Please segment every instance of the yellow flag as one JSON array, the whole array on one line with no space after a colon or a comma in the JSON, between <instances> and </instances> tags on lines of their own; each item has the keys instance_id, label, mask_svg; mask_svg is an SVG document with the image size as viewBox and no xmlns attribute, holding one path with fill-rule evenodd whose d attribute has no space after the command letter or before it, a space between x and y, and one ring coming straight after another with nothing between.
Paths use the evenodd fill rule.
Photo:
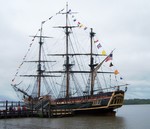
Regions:
<instances>
[{"instance_id":1,"label":"yellow flag","mask_svg":"<svg viewBox=\"0 0 150 129\"><path fill-rule=\"evenodd\" d=\"M83 27L83 24L80 24L79 26L80 28Z\"/></svg>"},{"instance_id":2,"label":"yellow flag","mask_svg":"<svg viewBox=\"0 0 150 129\"><path fill-rule=\"evenodd\" d=\"M104 49L102 52L102 55L106 55L106 53Z\"/></svg>"},{"instance_id":3,"label":"yellow flag","mask_svg":"<svg viewBox=\"0 0 150 129\"><path fill-rule=\"evenodd\" d=\"M115 75L119 74L118 70L115 70L114 73Z\"/></svg>"}]
</instances>

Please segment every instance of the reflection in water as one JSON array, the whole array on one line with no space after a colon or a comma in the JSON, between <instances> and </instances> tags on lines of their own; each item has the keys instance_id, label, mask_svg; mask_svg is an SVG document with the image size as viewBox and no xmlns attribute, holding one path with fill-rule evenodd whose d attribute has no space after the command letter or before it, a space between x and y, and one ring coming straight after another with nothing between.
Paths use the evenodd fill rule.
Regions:
<instances>
[{"instance_id":1,"label":"reflection in water","mask_svg":"<svg viewBox=\"0 0 150 129\"><path fill-rule=\"evenodd\" d=\"M149 122L150 118L150 114L149 109L150 111L150 105L143 105L135 106L131 105L133 106L124 106L117 112L117 116L115 117L110 117L102 116L104 117L96 116L80 116L61 118L27 118L9 119L1 119L0 122L0 129L148 129L150 125Z\"/></svg>"},{"instance_id":2,"label":"reflection in water","mask_svg":"<svg viewBox=\"0 0 150 129\"><path fill-rule=\"evenodd\" d=\"M48 118L33 118L9 119L2 120L0 121L1 129L108 129L124 129L124 119L121 117L101 117L95 116L97 117L87 116L78 117L74 117L58 118L46 119Z\"/></svg>"}]
</instances>

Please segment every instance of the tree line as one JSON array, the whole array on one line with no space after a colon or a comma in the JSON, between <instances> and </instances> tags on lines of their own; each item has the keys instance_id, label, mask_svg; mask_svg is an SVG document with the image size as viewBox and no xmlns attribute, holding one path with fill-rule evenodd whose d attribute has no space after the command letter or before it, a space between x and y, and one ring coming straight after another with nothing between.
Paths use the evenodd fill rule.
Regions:
<instances>
[{"instance_id":1,"label":"tree line","mask_svg":"<svg viewBox=\"0 0 150 129\"><path fill-rule=\"evenodd\" d=\"M124 105L128 105L141 104L150 104L150 99L125 99L124 101Z\"/></svg>"}]
</instances>

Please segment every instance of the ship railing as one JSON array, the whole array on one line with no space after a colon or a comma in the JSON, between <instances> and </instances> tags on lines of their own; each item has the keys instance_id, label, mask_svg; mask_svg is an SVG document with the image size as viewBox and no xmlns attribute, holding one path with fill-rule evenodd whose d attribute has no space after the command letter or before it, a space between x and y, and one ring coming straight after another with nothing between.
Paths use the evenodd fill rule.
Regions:
<instances>
[{"instance_id":1,"label":"ship railing","mask_svg":"<svg viewBox=\"0 0 150 129\"><path fill-rule=\"evenodd\" d=\"M33 109L38 110L43 109L41 108L46 108L49 104L49 100L42 100L44 99L40 100L37 104L34 105Z\"/></svg>"}]
</instances>

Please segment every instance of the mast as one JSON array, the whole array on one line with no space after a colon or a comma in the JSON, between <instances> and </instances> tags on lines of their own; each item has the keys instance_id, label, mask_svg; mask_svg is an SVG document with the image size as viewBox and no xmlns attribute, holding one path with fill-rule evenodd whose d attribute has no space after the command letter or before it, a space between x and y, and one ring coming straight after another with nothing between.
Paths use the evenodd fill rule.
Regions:
<instances>
[{"instance_id":1,"label":"mast","mask_svg":"<svg viewBox=\"0 0 150 129\"><path fill-rule=\"evenodd\" d=\"M68 10L68 3L66 3L66 12L62 13L58 13L61 14L65 14L66 18L65 20L66 20L65 26L58 26L54 28L61 28L65 29L66 41L66 53L64 54L66 58L66 62L64 63L66 76L66 81L65 79L66 83L66 92L65 97L68 98L69 98L69 92L70 78L70 72L71 66L72 66L74 65L69 62L69 55L70 57L69 50L69 37L70 31L68 30L76 27L79 27L77 26L70 26L68 22L68 14L73 13L77 13L75 12L71 12L71 10Z\"/></svg>"},{"instance_id":2,"label":"mast","mask_svg":"<svg viewBox=\"0 0 150 129\"><path fill-rule=\"evenodd\" d=\"M40 35L39 46L39 55L38 62L37 75L37 82L38 86L37 84L38 88L38 97L40 97L41 87L41 77L42 73L41 66L41 50L43 42L42 41L42 27L43 23L41 23Z\"/></svg>"},{"instance_id":3,"label":"mast","mask_svg":"<svg viewBox=\"0 0 150 129\"><path fill-rule=\"evenodd\" d=\"M93 38L95 34L93 31L92 27L91 29L90 36L90 45L91 43L90 51L90 66L91 70L90 68L91 74L91 85L90 83L91 87L90 95L93 95L94 83L93 76L95 75L93 74L94 68L96 65L95 63L94 65L93 51Z\"/></svg>"},{"instance_id":4,"label":"mast","mask_svg":"<svg viewBox=\"0 0 150 129\"><path fill-rule=\"evenodd\" d=\"M70 80L69 71L69 62L68 49L68 40L69 36L68 25L68 2L66 5L66 98L70 97L69 96L69 78Z\"/></svg>"}]
</instances>

